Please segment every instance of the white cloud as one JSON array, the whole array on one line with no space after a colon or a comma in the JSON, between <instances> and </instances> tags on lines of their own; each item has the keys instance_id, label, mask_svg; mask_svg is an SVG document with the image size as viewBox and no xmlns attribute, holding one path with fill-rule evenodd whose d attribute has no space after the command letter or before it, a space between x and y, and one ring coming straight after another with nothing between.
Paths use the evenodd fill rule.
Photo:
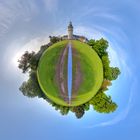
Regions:
<instances>
[{"instance_id":1,"label":"white cloud","mask_svg":"<svg viewBox=\"0 0 140 140\"><path fill-rule=\"evenodd\" d=\"M74 29L74 34L78 34L83 35L89 38L89 39L94 38L95 39L99 39L105 36L104 35L104 34L95 29L87 28L89 27L79 26L75 26Z\"/></svg>"},{"instance_id":2,"label":"white cloud","mask_svg":"<svg viewBox=\"0 0 140 140\"><path fill-rule=\"evenodd\" d=\"M12 46L14 45L14 49L15 53L11 53L13 54L12 59L11 59L13 63L17 64L17 61L25 51L31 51L29 52L33 51L37 52L40 48L40 46L48 43L49 42L49 38L47 37L37 37L39 38L35 38L26 43L22 46L21 47L19 50L19 44L17 49L15 46L16 46L14 43ZM12 48L11 46L10 48Z\"/></svg>"},{"instance_id":3,"label":"white cloud","mask_svg":"<svg viewBox=\"0 0 140 140\"><path fill-rule=\"evenodd\" d=\"M36 4L35 5L34 0L27 1L17 0L8 1L10 0L6 1L0 2L0 10L1 14L0 19L0 36L1 36L8 31L8 30L12 25L19 17L20 20L24 20L26 21L28 20L38 12L38 10Z\"/></svg>"},{"instance_id":4,"label":"white cloud","mask_svg":"<svg viewBox=\"0 0 140 140\"><path fill-rule=\"evenodd\" d=\"M39 10L43 7L39 7L37 2L34 0L27 1L19 0L11 0L13 1L8 0L6 1L0 2L0 10L1 14L0 17L0 37L4 35L10 28L14 23L19 21L20 20L26 21L27 22L29 21L36 15L41 11ZM47 12L53 14L57 8L57 0L41 0L44 4Z\"/></svg>"},{"instance_id":5,"label":"white cloud","mask_svg":"<svg viewBox=\"0 0 140 140\"><path fill-rule=\"evenodd\" d=\"M51 12L53 12L57 10L58 0L43 0L43 2L46 8L46 11Z\"/></svg>"},{"instance_id":6,"label":"white cloud","mask_svg":"<svg viewBox=\"0 0 140 140\"><path fill-rule=\"evenodd\" d=\"M117 17L119 16L112 14L112 13L110 9L109 8L99 7L93 7L92 9L88 7L87 6L86 10L83 11L85 11L81 16L81 18L83 18L90 15L91 16L92 15L95 19L96 17L101 18L107 20L111 20L117 22L121 23L119 22L121 22L120 18Z\"/></svg>"},{"instance_id":7,"label":"white cloud","mask_svg":"<svg viewBox=\"0 0 140 140\"><path fill-rule=\"evenodd\" d=\"M18 62L17 62L25 51L29 51L29 52L33 51L37 52L39 49L41 45L47 44L49 39L47 38L49 37L39 37L32 39L27 42L21 43L21 40L16 40L10 43L10 44L7 48L5 52L4 51L3 56L1 60L2 60L2 64L5 71L4 70L3 76L7 77L8 74L9 76L10 77L20 77L21 79L21 81L26 80L28 78L27 75L21 75L21 71L18 68ZM11 61L6 61L9 60Z\"/></svg>"}]
</instances>

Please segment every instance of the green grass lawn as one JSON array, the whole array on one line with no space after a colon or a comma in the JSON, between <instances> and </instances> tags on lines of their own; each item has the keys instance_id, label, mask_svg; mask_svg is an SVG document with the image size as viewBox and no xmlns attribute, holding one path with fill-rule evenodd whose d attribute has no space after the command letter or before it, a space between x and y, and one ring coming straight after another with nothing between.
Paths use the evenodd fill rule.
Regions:
<instances>
[{"instance_id":1,"label":"green grass lawn","mask_svg":"<svg viewBox=\"0 0 140 140\"><path fill-rule=\"evenodd\" d=\"M57 63L57 61L63 48L65 47L68 41L64 41L57 43L52 46L45 51L42 56L40 60L37 72L37 76L38 78L39 84L41 88L46 95L50 99L56 103L64 105L68 105L63 101L64 100L60 98L59 93L59 89L56 82L55 75L56 71L55 71Z\"/></svg>"},{"instance_id":2,"label":"green grass lawn","mask_svg":"<svg viewBox=\"0 0 140 140\"><path fill-rule=\"evenodd\" d=\"M91 99L97 92L101 86L103 79L103 70L102 63L96 52L86 44L78 41L72 41L73 46L72 47L76 49L79 54L81 69L83 76L83 81L78 90L77 96L76 97L72 102L71 106L76 106L84 103ZM54 102L61 105L68 106L68 104L61 99L58 86L56 82L55 76L56 70L57 61L58 61L60 54L61 53L63 48L67 45L68 41L67 39L66 41L62 41L55 44L46 50L43 54L40 60L37 72L38 80L41 88L48 98L52 100ZM76 58L73 58L73 62L75 59ZM73 70L74 72L74 68L73 66Z\"/></svg>"},{"instance_id":3,"label":"green grass lawn","mask_svg":"<svg viewBox=\"0 0 140 140\"><path fill-rule=\"evenodd\" d=\"M78 51L80 55L79 54L80 59L81 67L83 75L84 78L82 83L79 89L78 94L75 100L73 101L72 102L73 105L79 105L84 103L90 100L97 92L101 86L103 79L103 71L102 62L101 60L95 51L88 45L84 43L82 43L78 41L72 41L73 47Z\"/></svg>"}]
</instances>

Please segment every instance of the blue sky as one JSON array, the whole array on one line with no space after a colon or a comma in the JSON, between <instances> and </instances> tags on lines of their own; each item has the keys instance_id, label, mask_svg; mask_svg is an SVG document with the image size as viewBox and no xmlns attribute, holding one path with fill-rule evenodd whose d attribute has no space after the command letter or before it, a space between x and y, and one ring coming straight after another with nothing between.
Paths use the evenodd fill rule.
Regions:
<instances>
[{"instance_id":1,"label":"blue sky","mask_svg":"<svg viewBox=\"0 0 140 140\"><path fill-rule=\"evenodd\" d=\"M100 0L87 0L89 1L81 0L32 0L28 1L22 0L0 0L0 57L1 55L0 64L1 67L0 72L0 140L46 140L72 140L70 139L79 140L91 139L100 140L102 139L107 140L120 140L124 139L131 140L140 140L140 135L139 131L140 123L140 119L139 84L138 86L140 76L139 71L140 63L140 59L139 55L140 51L139 43L140 35L140 2L137 0L106 0L108 1ZM92 109L84 115L83 119L77 120L72 113L63 117L50 106L44 100L36 98L31 99L22 95L18 89L22 82L27 79L27 76L22 74L17 68L17 60L22 53L26 50L32 50L37 51L40 45L47 43L49 35L57 35L66 34L67 25L71 19L74 26L74 33L84 35L90 38L98 39L102 37L106 38L109 42L110 46L108 51L109 51L112 66L118 66L122 72L118 80L114 81L113 85L107 93L107 94L112 96L113 100L118 104L118 110L112 114L105 115L97 113Z\"/></svg>"}]
</instances>

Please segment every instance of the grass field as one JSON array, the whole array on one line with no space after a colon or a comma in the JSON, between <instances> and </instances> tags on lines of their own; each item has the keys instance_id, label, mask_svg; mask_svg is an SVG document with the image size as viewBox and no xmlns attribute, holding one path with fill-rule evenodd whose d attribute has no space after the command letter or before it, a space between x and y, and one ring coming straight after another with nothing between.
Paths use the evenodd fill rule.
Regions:
<instances>
[{"instance_id":1,"label":"grass field","mask_svg":"<svg viewBox=\"0 0 140 140\"><path fill-rule=\"evenodd\" d=\"M77 50L80 55L78 56L80 60L82 73L83 75L83 81L80 87L79 88L76 99L73 101L72 102L73 105L81 105L79 104L84 103L91 99L97 92L101 86L103 79L103 69L101 60L97 54L89 45L82 43L78 41L72 41L73 45L73 47Z\"/></svg>"},{"instance_id":2,"label":"grass field","mask_svg":"<svg viewBox=\"0 0 140 140\"><path fill-rule=\"evenodd\" d=\"M78 55L74 55L73 58L73 68L72 66L73 72L73 79L77 76L76 73L76 63L80 64L80 68L79 68L82 74L82 81L78 89L77 93L74 93L74 89L72 93L76 95L75 96L72 100L71 102L71 106L77 106L86 102L92 98L97 92L101 86L103 79L103 70L102 63L96 52L86 44L82 43L78 41L71 41L72 43L72 49L76 50L76 51ZM58 61L60 57L62 54L63 49L67 46L68 42L68 40L64 41L62 41L55 44L46 50L43 54L40 60L37 73L40 86L43 91L49 99L58 104L66 106L69 106L64 100L61 95L61 92L56 79L56 64L58 67ZM66 55L64 63L64 78L67 78L67 67L66 69L67 63L67 53Z\"/></svg>"}]
</instances>

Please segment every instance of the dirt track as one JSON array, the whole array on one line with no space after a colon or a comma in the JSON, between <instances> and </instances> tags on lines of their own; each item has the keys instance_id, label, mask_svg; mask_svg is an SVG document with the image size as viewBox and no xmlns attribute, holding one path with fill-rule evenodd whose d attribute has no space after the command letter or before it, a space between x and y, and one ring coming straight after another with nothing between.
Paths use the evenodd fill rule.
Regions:
<instances>
[{"instance_id":1,"label":"dirt track","mask_svg":"<svg viewBox=\"0 0 140 140\"><path fill-rule=\"evenodd\" d=\"M65 64L67 59L68 47L67 46L63 48L65 49L63 49L59 58L58 63L56 67L56 79L59 89L60 95L63 100L68 103L68 96L67 92L68 94L67 81L67 76L66 78L64 74Z\"/></svg>"},{"instance_id":2,"label":"dirt track","mask_svg":"<svg viewBox=\"0 0 140 140\"><path fill-rule=\"evenodd\" d=\"M73 62L76 63L72 66L76 68L74 68L75 70L75 72L73 74L73 83L72 81L73 85L72 88L73 86L72 91L72 99L74 100L76 96L80 86L83 80L82 75L80 63L79 55L77 51L75 50L77 49L72 48L73 53L73 57L75 57L75 61Z\"/></svg>"},{"instance_id":3,"label":"dirt track","mask_svg":"<svg viewBox=\"0 0 140 140\"><path fill-rule=\"evenodd\" d=\"M56 81L58 85L60 96L66 103L70 104L71 102L70 100L69 102L68 91L68 75L67 77L68 71L67 67L68 55L68 45L69 47L68 43L63 49L60 54L56 68ZM82 82L82 74L80 64L79 56L77 51L73 47L72 45L72 57L74 61L73 62L73 66L72 66L75 71L73 72L72 81L72 91L71 100L74 100L77 94L79 88Z\"/></svg>"}]
</instances>

